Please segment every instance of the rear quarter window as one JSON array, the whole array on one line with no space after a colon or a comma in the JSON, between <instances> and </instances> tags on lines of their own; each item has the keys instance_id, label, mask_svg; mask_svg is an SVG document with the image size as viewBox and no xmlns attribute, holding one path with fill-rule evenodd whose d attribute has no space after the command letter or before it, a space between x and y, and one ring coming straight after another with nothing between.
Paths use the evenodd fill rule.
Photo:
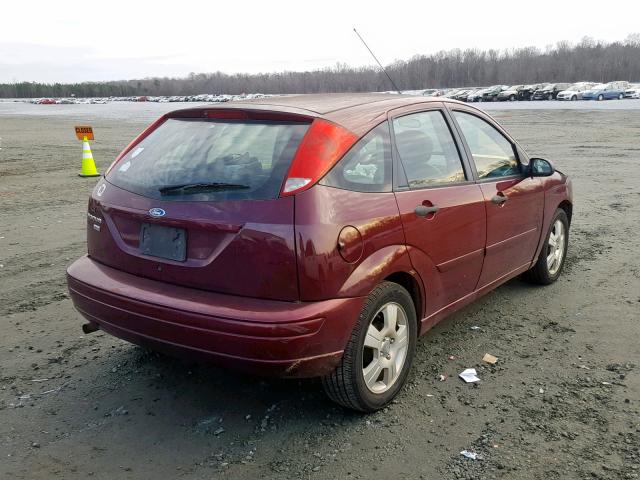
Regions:
<instances>
[{"instance_id":1,"label":"rear quarter window","mask_svg":"<svg viewBox=\"0 0 640 480\"><path fill-rule=\"evenodd\" d=\"M366 192L391 192L392 172L392 162L389 126L386 121L373 129L354 145L321 181L319 184L353 191Z\"/></svg>"},{"instance_id":2,"label":"rear quarter window","mask_svg":"<svg viewBox=\"0 0 640 480\"><path fill-rule=\"evenodd\" d=\"M252 199L256 200L276 198L294 155L309 125L305 123L238 120L168 119L124 156L106 177L108 181L126 190L149 197L170 200L207 201ZM197 188L188 188L189 185L201 185ZM181 190L170 188L184 186Z\"/></svg>"}]
</instances>

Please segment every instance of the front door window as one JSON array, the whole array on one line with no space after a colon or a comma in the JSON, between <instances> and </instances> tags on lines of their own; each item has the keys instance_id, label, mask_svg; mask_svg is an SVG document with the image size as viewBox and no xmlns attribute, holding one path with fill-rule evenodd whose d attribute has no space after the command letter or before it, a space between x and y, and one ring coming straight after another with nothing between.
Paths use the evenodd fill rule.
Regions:
<instances>
[{"instance_id":1,"label":"front door window","mask_svg":"<svg viewBox=\"0 0 640 480\"><path fill-rule=\"evenodd\" d=\"M480 179L518 175L520 171L518 162L513 145L499 131L482 119L474 115L459 111L454 111L453 114L465 138L471 152Z\"/></svg>"}]
</instances>

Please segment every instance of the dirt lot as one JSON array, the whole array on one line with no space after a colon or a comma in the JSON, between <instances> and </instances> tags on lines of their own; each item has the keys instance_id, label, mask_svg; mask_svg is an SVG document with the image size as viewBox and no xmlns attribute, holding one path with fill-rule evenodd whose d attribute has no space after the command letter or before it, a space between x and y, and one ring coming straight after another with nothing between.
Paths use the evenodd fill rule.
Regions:
<instances>
[{"instance_id":1,"label":"dirt lot","mask_svg":"<svg viewBox=\"0 0 640 480\"><path fill-rule=\"evenodd\" d=\"M597 110L559 108L527 110L520 107L492 112L531 153L555 160L557 167L573 176L576 202L566 274L551 287L536 288L515 279L439 325L420 341L409 386L390 407L370 417L343 411L326 400L317 381L267 381L153 354L99 332L85 337L65 289L65 267L85 251L86 200L95 180L78 178L81 150L71 128L81 120L94 124L97 140L92 146L101 171L142 127L169 105L0 106L0 478L51 479L265 478L584 479L640 479L640 246L637 235L640 222L640 100L628 109L603 107ZM463 384L456 376L464 367L476 367L482 380L478 385ZM483 365L480 358L488 351L500 358L496 366ZM482 460L467 460L459 454L465 448L482 454ZM445 382L435 380L439 374L449 375Z\"/></svg>"}]
</instances>

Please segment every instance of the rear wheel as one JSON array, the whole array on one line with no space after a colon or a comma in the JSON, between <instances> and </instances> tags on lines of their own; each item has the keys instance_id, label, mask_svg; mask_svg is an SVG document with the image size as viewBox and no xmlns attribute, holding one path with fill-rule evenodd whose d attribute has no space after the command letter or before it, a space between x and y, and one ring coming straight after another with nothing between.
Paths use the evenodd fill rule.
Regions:
<instances>
[{"instance_id":1,"label":"rear wheel","mask_svg":"<svg viewBox=\"0 0 640 480\"><path fill-rule=\"evenodd\" d=\"M404 385L410 369L414 355L417 335L417 322L415 308L411 297L405 289L396 283L383 282L374 289L367 299L338 366L332 373L322 378L323 387L331 400L347 408L364 412L371 412L381 409L391 402Z\"/></svg>"},{"instance_id":2,"label":"rear wheel","mask_svg":"<svg viewBox=\"0 0 640 480\"><path fill-rule=\"evenodd\" d=\"M568 218L565 211L561 209L557 209L555 213L548 233L538 259L535 265L522 276L530 282L543 285L547 285L555 282L560 275L565 262L568 244L569 226Z\"/></svg>"}]
</instances>

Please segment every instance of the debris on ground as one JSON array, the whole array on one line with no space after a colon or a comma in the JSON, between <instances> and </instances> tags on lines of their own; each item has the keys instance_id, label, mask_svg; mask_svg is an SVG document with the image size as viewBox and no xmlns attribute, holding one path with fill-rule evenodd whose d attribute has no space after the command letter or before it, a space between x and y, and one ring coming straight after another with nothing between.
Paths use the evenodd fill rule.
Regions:
<instances>
[{"instance_id":1,"label":"debris on ground","mask_svg":"<svg viewBox=\"0 0 640 480\"><path fill-rule=\"evenodd\" d=\"M485 362L490 364L494 364L497 362L498 358L491 354L487 353L486 352L482 359Z\"/></svg>"},{"instance_id":2,"label":"debris on ground","mask_svg":"<svg viewBox=\"0 0 640 480\"><path fill-rule=\"evenodd\" d=\"M473 368L468 368L459 374L459 377L465 381L467 383L472 383L480 381L480 380L477 376L477 371Z\"/></svg>"},{"instance_id":3,"label":"debris on ground","mask_svg":"<svg viewBox=\"0 0 640 480\"><path fill-rule=\"evenodd\" d=\"M483 458L481 455L475 452L466 450L464 450L460 452L460 454L469 459L474 460L482 460Z\"/></svg>"}]
</instances>

